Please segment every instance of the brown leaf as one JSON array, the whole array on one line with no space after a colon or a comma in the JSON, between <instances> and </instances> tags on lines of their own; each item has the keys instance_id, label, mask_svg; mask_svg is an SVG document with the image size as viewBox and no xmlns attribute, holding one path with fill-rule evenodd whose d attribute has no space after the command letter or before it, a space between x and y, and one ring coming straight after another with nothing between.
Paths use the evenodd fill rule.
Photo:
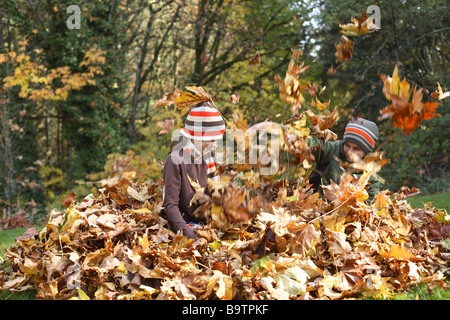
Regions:
<instances>
[{"instance_id":1,"label":"brown leaf","mask_svg":"<svg viewBox=\"0 0 450 320\"><path fill-rule=\"evenodd\" d=\"M236 91L235 90L231 96L230 95L229 102L231 102L233 104L237 104L239 102L240 96L239 98L239 93Z\"/></svg>"},{"instance_id":2,"label":"brown leaf","mask_svg":"<svg viewBox=\"0 0 450 320\"><path fill-rule=\"evenodd\" d=\"M179 96L175 97L175 106L179 109L184 109L192 107L197 105L201 103L211 101L211 97L210 94L206 93L202 87L195 87L193 86L185 88L190 91L186 92L179 92Z\"/></svg>"},{"instance_id":3,"label":"brown leaf","mask_svg":"<svg viewBox=\"0 0 450 320\"><path fill-rule=\"evenodd\" d=\"M327 74L329 76L333 76L336 72L338 70L334 69L334 67L332 66L328 69Z\"/></svg>"},{"instance_id":4,"label":"brown leaf","mask_svg":"<svg viewBox=\"0 0 450 320\"><path fill-rule=\"evenodd\" d=\"M158 134L163 134L170 133L170 131L174 124L174 120L172 119L167 119L163 121L158 121L157 126L161 128L163 130L160 130Z\"/></svg>"},{"instance_id":5,"label":"brown leaf","mask_svg":"<svg viewBox=\"0 0 450 320\"><path fill-rule=\"evenodd\" d=\"M174 104L177 96L179 96L180 92L181 91L175 90L175 92L173 93L169 93L165 96L156 102L155 107L154 105L153 110L160 107L169 105Z\"/></svg>"},{"instance_id":6,"label":"brown leaf","mask_svg":"<svg viewBox=\"0 0 450 320\"><path fill-rule=\"evenodd\" d=\"M210 53L204 54L206 53L202 53L200 57L201 60L203 64L207 63L211 56L211 54Z\"/></svg>"},{"instance_id":7,"label":"brown leaf","mask_svg":"<svg viewBox=\"0 0 450 320\"><path fill-rule=\"evenodd\" d=\"M76 200L76 194L77 193L73 192L69 194L65 197L65 198L62 203L64 207L70 207Z\"/></svg>"},{"instance_id":8,"label":"brown leaf","mask_svg":"<svg viewBox=\"0 0 450 320\"><path fill-rule=\"evenodd\" d=\"M260 54L257 54L257 55L249 59L248 62L249 65L254 65L261 64L261 59Z\"/></svg>"},{"instance_id":9,"label":"brown leaf","mask_svg":"<svg viewBox=\"0 0 450 320\"><path fill-rule=\"evenodd\" d=\"M378 28L374 23L372 19L367 17L366 9L364 9L362 13L359 16L357 20L353 17L351 17L351 19L352 23L347 24L343 25L339 25L341 29L341 33L351 36L358 36L363 35L367 33L372 32L378 29Z\"/></svg>"},{"instance_id":10,"label":"brown leaf","mask_svg":"<svg viewBox=\"0 0 450 320\"><path fill-rule=\"evenodd\" d=\"M336 62L339 61L347 61L351 60L353 51L353 47L354 43L345 36L342 36L339 44L335 44L336 50L335 56L337 57Z\"/></svg>"},{"instance_id":11,"label":"brown leaf","mask_svg":"<svg viewBox=\"0 0 450 320\"><path fill-rule=\"evenodd\" d=\"M292 53L292 59L296 60L296 59L300 58L303 54L303 53L302 49L297 49L299 48L295 49L293 48L291 49Z\"/></svg>"},{"instance_id":12,"label":"brown leaf","mask_svg":"<svg viewBox=\"0 0 450 320\"><path fill-rule=\"evenodd\" d=\"M441 86L440 86L439 82L437 82L438 88L438 90L432 93L431 92L431 96L435 99L442 100L450 96L450 91L448 91L444 93Z\"/></svg>"}]
</instances>

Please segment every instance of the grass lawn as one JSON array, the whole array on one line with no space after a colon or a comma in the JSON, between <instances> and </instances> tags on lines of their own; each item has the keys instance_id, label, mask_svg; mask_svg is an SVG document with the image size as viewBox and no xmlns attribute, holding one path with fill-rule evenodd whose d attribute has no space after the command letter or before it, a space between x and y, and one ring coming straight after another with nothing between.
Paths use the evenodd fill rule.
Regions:
<instances>
[{"instance_id":1,"label":"grass lawn","mask_svg":"<svg viewBox=\"0 0 450 320\"><path fill-rule=\"evenodd\" d=\"M431 201L433 206L440 209L444 209L448 211L450 204L450 193L439 193L441 194L425 195L426 196L420 195L410 198L406 199L411 205L413 208L421 207L426 203Z\"/></svg>"},{"instance_id":2,"label":"grass lawn","mask_svg":"<svg viewBox=\"0 0 450 320\"><path fill-rule=\"evenodd\" d=\"M450 290L444 290L436 287L433 292L429 293L425 284L423 285L419 285L412 288L407 293L395 294L389 299L396 300L450 300ZM425 196L418 196L406 199L413 207L420 207L428 202L432 202L432 205L440 209L448 210L450 203L450 193L443 193L441 194L437 194ZM15 238L22 235L27 228L19 228L17 229L4 230L0 231L0 254L3 259L4 256L4 250L14 244ZM36 291L34 290L24 291L26 292L13 293L6 291L0 291L0 300L28 300L35 299ZM447 286L450 286L448 279L446 280Z\"/></svg>"}]
</instances>

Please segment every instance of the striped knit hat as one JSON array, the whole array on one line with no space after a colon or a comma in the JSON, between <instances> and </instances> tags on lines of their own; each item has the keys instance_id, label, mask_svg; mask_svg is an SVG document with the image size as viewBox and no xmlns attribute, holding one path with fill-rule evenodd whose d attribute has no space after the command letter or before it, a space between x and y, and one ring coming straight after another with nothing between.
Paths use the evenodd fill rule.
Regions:
<instances>
[{"instance_id":1,"label":"striped knit hat","mask_svg":"<svg viewBox=\"0 0 450 320\"><path fill-rule=\"evenodd\" d=\"M352 142L356 144L363 149L366 154L371 152L374 150L376 141L379 137L379 131L377 125L373 122L362 118L358 118L353 122L349 123L346 127L343 139L344 142Z\"/></svg>"},{"instance_id":2,"label":"striped knit hat","mask_svg":"<svg viewBox=\"0 0 450 320\"><path fill-rule=\"evenodd\" d=\"M195 140L218 140L222 138L225 131L225 125L222 117L218 110L211 106L210 102L205 102L199 106L192 108L189 113L185 121L185 127L181 129L180 133L186 137Z\"/></svg>"}]
</instances>

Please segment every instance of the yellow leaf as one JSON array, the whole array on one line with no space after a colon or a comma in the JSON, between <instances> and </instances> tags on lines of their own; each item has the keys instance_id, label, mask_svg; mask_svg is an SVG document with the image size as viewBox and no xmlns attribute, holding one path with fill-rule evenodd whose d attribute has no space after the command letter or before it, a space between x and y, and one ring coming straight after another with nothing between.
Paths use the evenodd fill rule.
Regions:
<instances>
[{"instance_id":1,"label":"yellow leaf","mask_svg":"<svg viewBox=\"0 0 450 320\"><path fill-rule=\"evenodd\" d=\"M317 97L314 99L317 101L311 101L311 105L314 106L315 106L321 111L325 109L329 106L330 102L330 100L327 101L329 102L323 102L323 103L319 101Z\"/></svg>"},{"instance_id":2,"label":"yellow leaf","mask_svg":"<svg viewBox=\"0 0 450 320\"><path fill-rule=\"evenodd\" d=\"M182 110L196 105L203 102L211 101L211 96L207 93L204 91L202 87L186 87L187 91L188 90L193 92L179 92L179 94L175 99L175 106L180 109L182 109Z\"/></svg>"},{"instance_id":3,"label":"yellow leaf","mask_svg":"<svg viewBox=\"0 0 450 320\"><path fill-rule=\"evenodd\" d=\"M78 288L77 290L79 295L79 299L82 300L90 300L89 296L82 290Z\"/></svg>"},{"instance_id":4,"label":"yellow leaf","mask_svg":"<svg viewBox=\"0 0 450 320\"><path fill-rule=\"evenodd\" d=\"M390 248L389 252L388 252L381 250L379 252L380 255L386 258L392 258L397 260L406 261L419 259L414 255L406 248L396 245L392 245Z\"/></svg>"},{"instance_id":5,"label":"yellow leaf","mask_svg":"<svg viewBox=\"0 0 450 320\"><path fill-rule=\"evenodd\" d=\"M341 33L351 36L358 36L363 35L367 33L372 32L378 29L377 25L376 25L372 19L373 18L368 18L366 13L366 9L364 9L360 16L359 14L358 20L357 18L351 17L351 19L352 23L347 24L343 25L339 25L341 29Z\"/></svg>"},{"instance_id":6,"label":"yellow leaf","mask_svg":"<svg viewBox=\"0 0 450 320\"><path fill-rule=\"evenodd\" d=\"M144 253L147 253L149 250L150 246L147 234L146 233L142 236L144 237L140 237L139 240L140 245Z\"/></svg>"}]
</instances>

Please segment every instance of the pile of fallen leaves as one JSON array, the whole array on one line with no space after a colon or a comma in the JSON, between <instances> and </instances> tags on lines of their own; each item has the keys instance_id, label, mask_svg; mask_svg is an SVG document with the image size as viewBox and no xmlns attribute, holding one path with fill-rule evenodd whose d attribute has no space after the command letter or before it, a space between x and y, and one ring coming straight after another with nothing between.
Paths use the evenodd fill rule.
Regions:
<instances>
[{"instance_id":1,"label":"pile of fallen leaves","mask_svg":"<svg viewBox=\"0 0 450 320\"><path fill-rule=\"evenodd\" d=\"M389 296L391 292L407 290L410 286L421 283L443 286L445 274L449 270L450 250L449 242L450 228L448 213L428 206L414 210L402 199L403 194L380 193L372 205L364 204L368 194L364 189L367 177L363 175L359 180L351 175L343 176L339 185L333 184L325 188L325 200L304 185L284 180L260 180L257 186L235 176L223 176L223 182L210 182L211 192L199 207L203 214L209 217L209 222L198 232L198 240L189 239L170 230L162 209L162 182L139 182L132 171L123 171L105 180L96 195L90 195L77 203L73 194L67 197L65 210L50 212L47 225L39 232L32 227L16 240L15 245L7 249L0 273L0 289L14 291L37 289L37 298L46 299L337 299L348 297Z\"/></svg>"}]
</instances>

